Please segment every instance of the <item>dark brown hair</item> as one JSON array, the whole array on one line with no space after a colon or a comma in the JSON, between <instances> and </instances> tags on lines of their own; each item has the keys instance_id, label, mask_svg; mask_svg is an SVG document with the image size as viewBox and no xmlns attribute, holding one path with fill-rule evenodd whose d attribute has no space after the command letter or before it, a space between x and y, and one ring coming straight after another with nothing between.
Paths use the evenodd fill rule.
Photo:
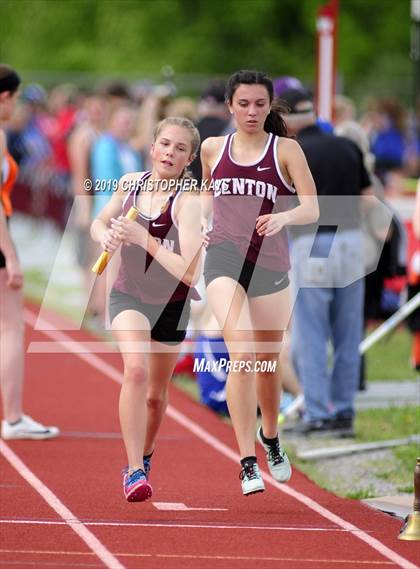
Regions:
<instances>
[{"instance_id":1,"label":"dark brown hair","mask_svg":"<svg viewBox=\"0 0 420 569\"><path fill-rule=\"evenodd\" d=\"M16 92L21 82L20 78L16 71L8 65L4 64L0 64L0 93L5 92L9 92L12 94Z\"/></svg>"},{"instance_id":2,"label":"dark brown hair","mask_svg":"<svg viewBox=\"0 0 420 569\"><path fill-rule=\"evenodd\" d=\"M226 92L226 101L231 104L235 92L240 85L263 85L267 90L271 107L270 112L266 119L264 126L264 131L283 137L287 137L287 127L281 115L288 112L286 107L277 100L273 102L274 94L273 84L270 78L264 73L259 71L241 70L233 74L228 80Z\"/></svg>"}]
</instances>

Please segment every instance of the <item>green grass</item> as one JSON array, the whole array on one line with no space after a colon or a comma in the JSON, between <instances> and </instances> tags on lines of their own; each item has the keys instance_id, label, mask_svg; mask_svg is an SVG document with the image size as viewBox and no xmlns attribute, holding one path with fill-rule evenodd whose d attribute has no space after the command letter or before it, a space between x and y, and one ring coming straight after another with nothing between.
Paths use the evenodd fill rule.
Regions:
<instances>
[{"instance_id":1,"label":"green grass","mask_svg":"<svg viewBox=\"0 0 420 569\"><path fill-rule=\"evenodd\" d=\"M405 178L405 190L406 192L415 194L416 192L418 180L417 178Z\"/></svg>"},{"instance_id":2,"label":"green grass","mask_svg":"<svg viewBox=\"0 0 420 569\"><path fill-rule=\"evenodd\" d=\"M366 410L357 412L356 422L357 442L378 441L403 438L420 433L420 406L413 406ZM413 492L413 476L416 459L420 454L419 445L413 443L392 448L396 460L392 463L377 464L378 472L377 476L385 480L389 480L398 485L398 492Z\"/></svg>"},{"instance_id":3,"label":"green grass","mask_svg":"<svg viewBox=\"0 0 420 569\"><path fill-rule=\"evenodd\" d=\"M357 412L355 425L357 437L357 442L381 441L390 439L403 438L420 432L420 406L412 405L414 406L396 407L364 410Z\"/></svg>"},{"instance_id":4,"label":"green grass","mask_svg":"<svg viewBox=\"0 0 420 569\"><path fill-rule=\"evenodd\" d=\"M54 310L64 315L70 319L78 322L83 317L82 308L77 305L72 299L78 296L78 287L61 285L48 291L47 308ZM35 269L25 271L24 278L24 293L25 297L37 303L42 303L47 289L47 281L43 272ZM63 299L67 299L67 302L63 302Z\"/></svg>"},{"instance_id":5,"label":"green grass","mask_svg":"<svg viewBox=\"0 0 420 569\"><path fill-rule=\"evenodd\" d=\"M185 392L196 401L199 401L200 397L199 396L199 391L198 386L196 381L192 380L189 376L180 375L174 377L173 382L174 384Z\"/></svg>"},{"instance_id":6,"label":"green grass","mask_svg":"<svg viewBox=\"0 0 420 569\"><path fill-rule=\"evenodd\" d=\"M386 381L413 380L419 377L419 373L413 370L410 366L411 334L407 329L400 327L394 332L389 334L372 346L368 351L366 356L367 360L367 381ZM369 332L373 331L372 327Z\"/></svg>"},{"instance_id":7,"label":"green grass","mask_svg":"<svg viewBox=\"0 0 420 569\"><path fill-rule=\"evenodd\" d=\"M376 497L377 494L374 487L370 486L369 488L360 490L356 490L348 492L345 495L346 498L349 498L357 500L362 500L371 498Z\"/></svg>"},{"instance_id":8,"label":"green grass","mask_svg":"<svg viewBox=\"0 0 420 569\"><path fill-rule=\"evenodd\" d=\"M360 443L404 438L420 432L420 406L413 406L366 410L357 412L355 427L356 431L356 438L351 442ZM418 444L411 443L390 449L392 459L377 460L369 463L369 452L358 455L366 457L366 467L371 477L390 482L394 484L398 493L413 493L414 470L416 459L420 454L420 449ZM328 479L320 470L316 463L303 461L297 458L292 449L288 449L292 458L293 463L320 486L337 494L350 498L363 499L377 496L374 484L367 487L349 490L336 479Z\"/></svg>"},{"instance_id":9,"label":"green grass","mask_svg":"<svg viewBox=\"0 0 420 569\"><path fill-rule=\"evenodd\" d=\"M24 292L25 296L29 296L35 299L41 300L45 292L46 287L46 283L45 276L43 272L35 269L25 271L24 277Z\"/></svg>"}]
</instances>

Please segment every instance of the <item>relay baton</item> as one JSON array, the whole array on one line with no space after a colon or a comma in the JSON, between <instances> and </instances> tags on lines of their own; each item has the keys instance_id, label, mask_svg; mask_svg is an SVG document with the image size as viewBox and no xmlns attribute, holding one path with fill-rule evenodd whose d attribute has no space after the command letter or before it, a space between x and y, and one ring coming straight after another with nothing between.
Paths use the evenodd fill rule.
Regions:
<instances>
[{"instance_id":1,"label":"relay baton","mask_svg":"<svg viewBox=\"0 0 420 569\"><path fill-rule=\"evenodd\" d=\"M103 251L97 260L92 268L92 272L96 273L101 276L109 261L111 256L109 252ZM138 209L134 206L132 206L127 213L125 217L130 220L136 220L138 213Z\"/></svg>"}]
</instances>

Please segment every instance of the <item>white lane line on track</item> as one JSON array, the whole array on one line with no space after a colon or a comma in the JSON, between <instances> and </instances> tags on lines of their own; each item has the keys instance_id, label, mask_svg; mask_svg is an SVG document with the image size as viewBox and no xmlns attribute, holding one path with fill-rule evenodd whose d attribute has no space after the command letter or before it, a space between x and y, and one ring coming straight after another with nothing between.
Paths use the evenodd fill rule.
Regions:
<instances>
[{"instance_id":1,"label":"white lane line on track","mask_svg":"<svg viewBox=\"0 0 420 569\"><path fill-rule=\"evenodd\" d=\"M390 560L403 569L418 569L418 566L403 557L353 524L343 519L304 494L286 485L281 485L274 480L266 472L262 471L262 476L265 481L279 490L295 499L323 517L342 528L356 533L357 537L383 556ZM51 323L39 318L31 311L25 309L24 316L27 323L34 328L37 323L43 328L41 332L53 341L61 343L65 342L69 351L117 383L122 384L122 375L117 369L103 361L94 354L78 353L82 346L68 335L56 329ZM238 454L229 447L207 432L196 423L169 405L166 413L173 419L210 446L237 464L240 458Z\"/></svg>"},{"instance_id":2,"label":"white lane line on track","mask_svg":"<svg viewBox=\"0 0 420 569\"><path fill-rule=\"evenodd\" d=\"M333 564L336 568L336 564L352 564L352 566L356 564L365 565L379 565L382 567L385 565L394 565L389 561L372 561L339 559L322 559L304 558L300 555L299 558L277 557L232 556L188 554L167 554L127 553L120 553L115 553L116 556L131 558L148 558L152 557L168 559L189 559L224 560L255 561L259 562L266 561L271 561L294 562L298 561L301 563L320 563ZM7 553L18 554L45 555L90 556L95 555L91 552L54 551L46 550L16 550L0 549L0 553Z\"/></svg>"},{"instance_id":3,"label":"white lane line on track","mask_svg":"<svg viewBox=\"0 0 420 569\"><path fill-rule=\"evenodd\" d=\"M68 523L82 524L86 526L113 527L146 527L151 528L155 527L173 529L196 529L239 530L288 531L296 532L294 531L311 532L358 533L363 530L345 530L341 528L332 528L292 526L261 526L239 525L206 524L190 523L152 522L148 523L144 522L109 522L103 521L91 522L72 519L64 521L48 520L36 520L7 519L0 520L0 524L45 525L65 525Z\"/></svg>"},{"instance_id":4,"label":"white lane line on track","mask_svg":"<svg viewBox=\"0 0 420 569\"><path fill-rule=\"evenodd\" d=\"M228 511L228 509L224 508L190 507L183 503L159 502L152 502L152 504L156 509L164 511Z\"/></svg>"},{"instance_id":5,"label":"white lane line on track","mask_svg":"<svg viewBox=\"0 0 420 569\"><path fill-rule=\"evenodd\" d=\"M64 521L62 523L66 525L72 529L109 569L126 569L98 539L59 499L25 464L12 450L4 441L0 440L0 452L11 465L47 503Z\"/></svg>"}]
</instances>

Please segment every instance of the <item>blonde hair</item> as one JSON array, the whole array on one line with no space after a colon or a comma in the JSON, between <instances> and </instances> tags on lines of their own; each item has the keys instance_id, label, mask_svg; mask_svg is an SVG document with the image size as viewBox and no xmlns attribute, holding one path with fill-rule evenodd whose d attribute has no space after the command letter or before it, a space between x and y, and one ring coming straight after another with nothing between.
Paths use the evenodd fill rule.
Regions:
<instances>
[{"instance_id":1,"label":"blonde hair","mask_svg":"<svg viewBox=\"0 0 420 569\"><path fill-rule=\"evenodd\" d=\"M154 141L156 141L161 132L166 126L171 125L178 126L186 129L190 131L191 137L191 147L192 145L191 154L196 155L198 151L200 144L200 135L197 129L193 123L189 119L182 117L167 117L159 122L155 127L153 135Z\"/></svg>"}]
</instances>

